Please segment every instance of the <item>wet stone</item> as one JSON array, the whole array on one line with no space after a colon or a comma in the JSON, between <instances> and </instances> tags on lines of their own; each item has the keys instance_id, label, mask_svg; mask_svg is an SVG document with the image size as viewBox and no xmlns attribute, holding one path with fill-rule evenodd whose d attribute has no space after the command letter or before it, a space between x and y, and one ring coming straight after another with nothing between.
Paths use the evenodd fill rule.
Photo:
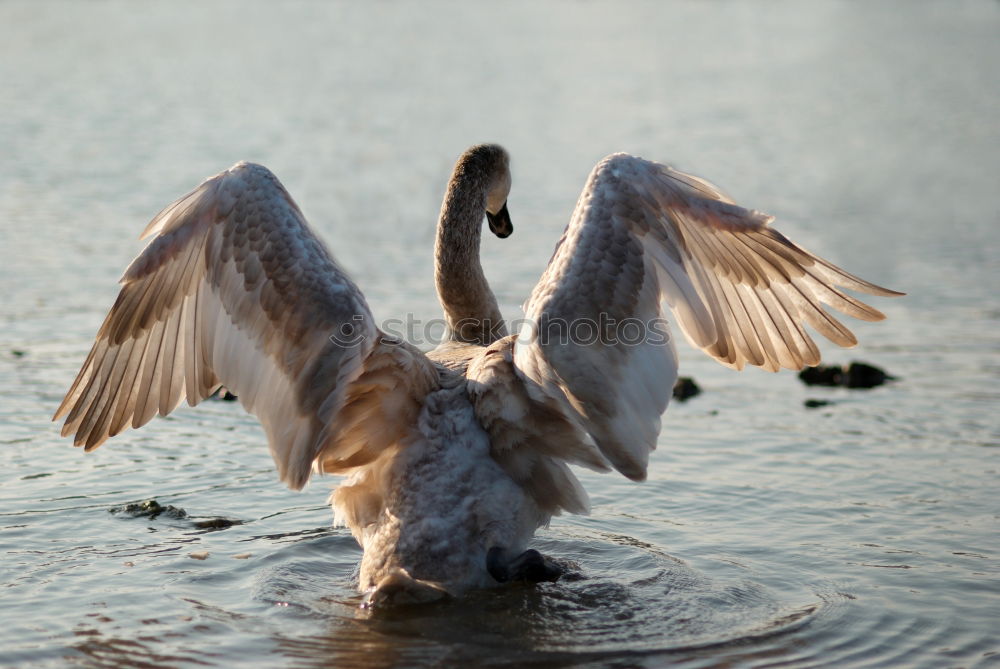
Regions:
<instances>
[{"instance_id":1,"label":"wet stone","mask_svg":"<svg viewBox=\"0 0 1000 669\"><path fill-rule=\"evenodd\" d=\"M154 519L161 515L165 515L170 518L179 519L183 519L187 517L187 512L181 508L170 505L162 505L154 499L139 502L135 502L113 507L109 509L109 513L127 515L133 517L146 517Z\"/></svg>"},{"instance_id":2,"label":"wet stone","mask_svg":"<svg viewBox=\"0 0 1000 669\"><path fill-rule=\"evenodd\" d=\"M243 524L242 520L219 517L201 520L193 521L194 527L198 529L214 530L225 529L237 525Z\"/></svg>"},{"instance_id":3,"label":"wet stone","mask_svg":"<svg viewBox=\"0 0 1000 669\"><path fill-rule=\"evenodd\" d=\"M821 365L804 369L799 374L799 379L807 385L836 386L852 388L872 388L896 379L882 369L870 364L856 361L844 366L830 365Z\"/></svg>"},{"instance_id":4,"label":"wet stone","mask_svg":"<svg viewBox=\"0 0 1000 669\"><path fill-rule=\"evenodd\" d=\"M827 406L831 404L831 402L827 400L817 399L810 398L805 400L803 404L807 408L813 409L822 407Z\"/></svg>"},{"instance_id":5,"label":"wet stone","mask_svg":"<svg viewBox=\"0 0 1000 669\"><path fill-rule=\"evenodd\" d=\"M672 392L673 398L679 401L685 401L690 398L698 395L702 392L700 388L691 377L679 377L674 385Z\"/></svg>"}]
</instances>

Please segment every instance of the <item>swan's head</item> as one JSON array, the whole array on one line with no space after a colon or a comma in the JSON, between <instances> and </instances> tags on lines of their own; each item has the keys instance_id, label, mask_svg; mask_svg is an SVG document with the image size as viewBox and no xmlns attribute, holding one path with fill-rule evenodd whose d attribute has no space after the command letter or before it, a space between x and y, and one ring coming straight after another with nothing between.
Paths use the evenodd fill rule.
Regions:
<instances>
[{"instance_id":1,"label":"swan's head","mask_svg":"<svg viewBox=\"0 0 1000 669\"><path fill-rule=\"evenodd\" d=\"M487 145L496 150L489 176L487 191L486 214L490 229L498 238L506 238L512 233L513 228L507 206L507 201L511 187L511 177L509 163L509 156L503 148L497 145Z\"/></svg>"},{"instance_id":2,"label":"swan's head","mask_svg":"<svg viewBox=\"0 0 1000 669\"><path fill-rule=\"evenodd\" d=\"M489 208L486 214L490 229L498 238L506 238L512 233L513 229L506 202L505 200L495 213L491 213Z\"/></svg>"},{"instance_id":3,"label":"swan's head","mask_svg":"<svg viewBox=\"0 0 1000 669\"><path fill-rule=\"evenodd\" d=\"M502 169L499 169L490 183L487 192L486 215L490 229L498 238L506 238L512 233L513 228L507 206L507 201L511 186L511 179L506 152L501 149L503 153Z\"/></svg>"},{"instance_id":4,"label":"swan's head","mask_svg":"<svg viewBox=\"0 0 1000 669\"><path fill-rule=\"evenodd\" d=\"M456 175L463 173L476 175L484 186L486 199L486 214L490 230L498 237L506 238L514 231L507 207L507 201L511 187L511 179L509 155L504 148L496 144L480 144L467 150L456 167Z\"/></svg>"}]
</instances>

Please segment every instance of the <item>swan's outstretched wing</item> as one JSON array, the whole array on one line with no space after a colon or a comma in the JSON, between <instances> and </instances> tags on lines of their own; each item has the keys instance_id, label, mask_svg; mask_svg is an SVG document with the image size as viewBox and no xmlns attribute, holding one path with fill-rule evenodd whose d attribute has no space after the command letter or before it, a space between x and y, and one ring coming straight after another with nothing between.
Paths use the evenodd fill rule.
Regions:
<instances>
[{"instance_id":1,"label":"swan's outstretched wing","mask_svg":"<svg viewBox=\"0 0 1000 669\"><path fill-rule=\"evenodd\" d=\"M820 303L863 320L881 320L882 313L838 290L839 286L874 295L900 295L860 279L797 246L768 225L772 217L737 206L711 184L660 164L618 153L600 162L592 172L548 267L525 305L527 325L520 331L513 360L520 371L548 393L561 398L615 467L630 478L642 479L677 372L676 355L662 316L661 300L670 307L687 339L723 364L738 369L749 363L772 371L782 367L797 369L820 362L819 350L803 328L803 322L842 347L857 343L850 331L825 311Z\"/></svg>"},{"instance_id":2,"label":"swan's outstretched wing","mask_svg":"<svg viewBox=\"0 0 1000 669\"><path fill-rule=\"evenodd\" d=\"M67 416L62 432L90 450L129 426L140 427L155 415L168 415L185 397L192 406L225 385L263 425L282 480L297 489L306 483L315 460L318 468L333 471L363 464L399 436L435 377L429 362L409 346L389 342L377 329L362 294L311 231L299 209L274 175L263 166L241 163L209 180L159 213L142 234L154 238L125 271L119 296L98 333L93 348L53 419Z\"/></svg>"}]
</instances>

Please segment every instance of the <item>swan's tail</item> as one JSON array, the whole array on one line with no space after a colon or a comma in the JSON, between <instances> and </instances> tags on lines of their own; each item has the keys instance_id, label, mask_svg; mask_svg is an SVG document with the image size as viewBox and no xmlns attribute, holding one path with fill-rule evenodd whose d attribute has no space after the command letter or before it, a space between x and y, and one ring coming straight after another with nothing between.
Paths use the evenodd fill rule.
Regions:
<instances>
[{"instance_id":1,"label":"swan's tail","mask_svg":"<svg viewBox=\"0 0 1000 669\"><path fill-rule=\"evenodd\" d=\"M432 602L448 598L452 595L441 585L428 581L413 578L404 568L394 568L373 587L366 592L363 604L364 608L369 608Z\"/></svg>"}]
</instances>

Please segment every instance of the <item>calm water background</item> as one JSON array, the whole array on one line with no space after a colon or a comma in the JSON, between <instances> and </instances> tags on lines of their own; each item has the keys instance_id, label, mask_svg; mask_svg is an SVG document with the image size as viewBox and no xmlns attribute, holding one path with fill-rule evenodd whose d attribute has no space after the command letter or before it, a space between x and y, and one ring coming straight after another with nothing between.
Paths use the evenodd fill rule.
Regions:
<instances>
[{"instance_id":1,"label":"calm water background","mask_svg":"<svg viewBox=\"0 0 1000 669\"><path fill-rule=\"evenodd\" d=\"M1 2L0 7L0 323L0 663L10 665L414 666L418 665L755 666L1000 666L1000 389L1000 2L985 2L549 3L264 3ZM682 346L682 370L703 385L704 395L668 411L647 484L583 473L595 507L590 517L560 517L538 535L536 547L579 564L577 576L555 584L477 594L462 602L373 616L359 610L352 579L360 551L346 530L330 527L326 478L295 494L278 484L258 425L235 404L211 401L125 434L85 457L47 421L82 361L148 218L204 178L243 158L263 162L278 174L381 317L437 318L431 273L433 229L449 167L467 144L503 142L514 156L513 237L484 240L485 265L507 316L514 318L545 264L591 166L610 151L626 150L706 176L745 204L776 215L782 232L852 271L910 296L876 303L890 318L881 324L851 323L863 344L851 352L823 346L827 362L866 359L901 378L871 392L804 388L792 373L732 372ZM192 518L139 518L108 512L115 505L150 498L185 509ZM220 517L243 522L215 532L194 523ZM809 397L831 402L817 411L803 408Z\"/></svg>"}]
</instances>

